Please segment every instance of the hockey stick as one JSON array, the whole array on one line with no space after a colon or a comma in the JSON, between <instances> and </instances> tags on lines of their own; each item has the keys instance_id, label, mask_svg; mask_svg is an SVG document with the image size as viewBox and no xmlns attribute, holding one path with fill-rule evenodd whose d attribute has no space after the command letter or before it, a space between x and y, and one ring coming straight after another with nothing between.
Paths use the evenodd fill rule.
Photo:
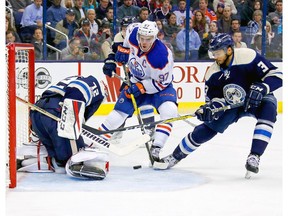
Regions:
<instances>
[{"instance_id":1,"label":"hockey stick","mask_svg":"<svg viewBox=\"0 0 288 216\"><path fill-rule=\"evenodd\" d=\"M141 147L143 143L148 141L150 140L150 136L146 134L145 134L136 140L120 148L114 145L112 145L104 139L98 135L101 135L99 134L95 134L94 131L98 131L98 130L83 124L82 127L82 131L81 135L83 136L101 148L108 150L113 153L120 156L126 155L134 151L140 147ZM17 100L18 100L23 103L30 107L31 109L39 112L56 121L60 121L60 118L37 106L23 99L16 96Z\"/></svg>"},{"instance_id":2,"label":"hockey stick","mask_svg":"<svg viewBox=\"0 0 288 216\"><path fill-rule=\"evenodd\" d=\"M143 121L141 117L140 112L138 108L136 100L133 94L130 94L132 103L137 116L138 121L139 125L143 125ZM128 72L126 70L125 64L123 64L123 68L125 75L125 79L122 79L122 77L117 75L116 77L120 79L124 82L130 87L132 86L131 82L129 78ZM152 166L153 166L154 160L151 154L149 144L151 142L151 138L149 141L145 142L145 147L147 151L149 158L150 161ZM146 127L142 126L141 129L143 135L147 133L145 133L145 128ZM115 75L117 73L114 73L114 77Z\"/></svg>"},{"instance_id":3,"label":"hockey stick","mask_svg":"<svg viewBox=\"0 0 288 216\"><path fill-rule=\"evenodd\" d=\"M118 73L113 72L113 76L119 79L123 82L127 84L128 86L129 84L126 79L125 79L117 74ZM198 126L194 124L193 123L186 119L183 119L183 121L190 125L190 126L194 127ZM178 113L178 118L180 116Z\"/></svg>"},{"instance_id":4,"label":"hockey stick","mask_svg":"<svg viewBox=\"0 0 288 216\"><path fill-rule=\"evenodd\" d=\"M164 119L149 123L144 123L141 125L137 125L129 126L112 130L104 131L98 130L94 128L90 127L86 125L85 126L86 129L89 130L95 134L99 135L104 134L117 132L122 131L126 131L136 129L138 129L142 127L152 127L158 124L168 123L171 122L188 119L189 118L195 117L195 116L194 112L193 114L189 114L177 117L166 119ZM242 102L240 103L234 104L225 106L220 108L217 108L213 109L213 113L221 112L224 111L243 106L244 103ZM83 126L84 128L84 125Z\"/></svg>"}]
</instances>

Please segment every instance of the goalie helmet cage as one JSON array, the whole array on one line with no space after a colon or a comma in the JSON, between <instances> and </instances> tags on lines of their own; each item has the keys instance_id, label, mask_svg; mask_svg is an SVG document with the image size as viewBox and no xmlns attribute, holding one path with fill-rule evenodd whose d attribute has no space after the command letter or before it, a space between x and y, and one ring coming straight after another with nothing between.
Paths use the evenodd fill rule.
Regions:
<instances>
[{"instance_id":1,"label":"goalie helmet cage","mask_svg":"<svg viewBox=\"0 0 288 216\"><path fill-rule=\"evenodd\" d=\"M29 142L30 127L29 114L29 108L17 100L16 97L17 96L30 102L30 103L34 103L35 99L35 70L34 47L32 44L16 43L11 43L6 45L6 68L7 84L6 88L7 92L7 120L6 118L7 125L6 166L6 175L7 185L10 188L15 188L17 184L17 161L16 154L17 146L21 146L23 142Z\"/></svg>"}]
</instances>

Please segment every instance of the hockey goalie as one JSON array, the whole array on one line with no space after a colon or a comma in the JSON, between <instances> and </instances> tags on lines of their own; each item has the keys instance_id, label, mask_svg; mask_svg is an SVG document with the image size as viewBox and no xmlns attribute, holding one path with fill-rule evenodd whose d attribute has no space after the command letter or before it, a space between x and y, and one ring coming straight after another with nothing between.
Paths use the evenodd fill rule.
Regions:
<instances>
[{"instance_id":1,"label":"hockey goalie","mask_svg":"<svg viewBox=\"0 0 288 216\"><path fill-rule=\"evenodd\" d=\"M109 169L108 152L98 148L89 138L82 135L82 124L85 122L95 113L105 97L99 83L95 77L91 76L86 77L72 76L64 79L44 91L41 97L35 104L39 109L43 110L41 114L38 110L32 109L30 113L30 117L33 131L30 145L24 145L18 151L17 155L22 156L22 160L18 163L20 167L18 171L34 172L53 171L57 173L66 173L70 176L77 178L85 179L100 180L105 178ZM57 122L56 120L43 113L44 111L58 118Z\"/></svg>"}]
</instances>

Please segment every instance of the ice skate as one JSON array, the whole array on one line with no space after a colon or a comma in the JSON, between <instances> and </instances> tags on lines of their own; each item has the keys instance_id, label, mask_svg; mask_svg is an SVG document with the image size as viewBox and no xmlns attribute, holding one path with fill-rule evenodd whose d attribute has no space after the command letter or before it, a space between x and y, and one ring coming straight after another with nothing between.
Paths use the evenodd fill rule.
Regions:
<instances>
[{"instance_id":1,"label":"ice skate","mask_svg":"<svg viewBox=\"0 0 288 216\"><path fill-rule=\"evenodd\" d=\"M153 146L153 144L150 149L150 152L153 160L159 162L160 160L159 156L161 148L157 146Z\"/></svg>"},{"instance_id":2,"label":"ice skate","mask_svg":"<svg viewBox=\"0 0 288 216\"><path fill-rule=\"evenodd\" d=\"M259 168L260 158L258 155L254 154L249 154L249 155L247 159L246 164L245 166L247 171L245 177L246 179L250 179L252 175L257 173L259 172Z\"/></svg>"},{"instance_id":3,"label":"ice skate","mask_svg":"<svg viewBox=\"0 0 288 216\"><path fill-rule=\"evenodd\" d=\"M161 159L161 162L163 162L168 164L168 167L166 168L170 168L176 165L179 161L180 160L177 160L172 154L170 155L169 155Z\"/></svg>"}]
</instances>

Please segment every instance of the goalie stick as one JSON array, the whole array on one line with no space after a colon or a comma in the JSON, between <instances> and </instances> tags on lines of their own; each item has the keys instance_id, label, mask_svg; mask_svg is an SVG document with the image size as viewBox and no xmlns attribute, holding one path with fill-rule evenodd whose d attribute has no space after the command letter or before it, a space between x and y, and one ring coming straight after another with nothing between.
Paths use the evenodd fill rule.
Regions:
<instances>
[{"instance_id":1,"label":"goalie stick","mask_svg":"<svg viewBox=\"0 0 288 216\"><path fill-rule=\"evenodd\" d=\"M184 120L190 118L195 117L195 116L194 112L193 114L189 114L172 118L159 120L154 122L149 123L145 123L137 125L129 126L112 130L104 131L99 130L88 126L87 125L83 125L83 129L84 128L90 131L95 134L99 135L104 134L117 132L122 131L126 131L136 129L138 129L142 127L151 127L161 123L167 123L176 121L180 120ZM234 104L230 105L229 105L219 108L217 108L213 109L214 114L215 113L228 110L235 108L237 108L243 106L244 103L242 102Z\"/></svg>"},{"instance_id":2,"label":"goalie stick","mask_svg":"<svg viewBox=\"0 0 288 216\"><path fill-rule=\"evenodd\" d=\"M121 148L114 145L112 145L107 141L101 137L97 134L94 133L94 130L98 131L98 130L83 124L82 127L82 131L81 135L88 139L101 148L104 149L108 150L113 153L120 156L126 155L134 151L150 140L150 136L146 134L143 134L143 135L132 142L122 147ZM19 97L16 97L19 101L25 104L31 108L31 109L39 112L56 121L60 121L60 118L33 104Z\"/></svg>"}]
</instances>

